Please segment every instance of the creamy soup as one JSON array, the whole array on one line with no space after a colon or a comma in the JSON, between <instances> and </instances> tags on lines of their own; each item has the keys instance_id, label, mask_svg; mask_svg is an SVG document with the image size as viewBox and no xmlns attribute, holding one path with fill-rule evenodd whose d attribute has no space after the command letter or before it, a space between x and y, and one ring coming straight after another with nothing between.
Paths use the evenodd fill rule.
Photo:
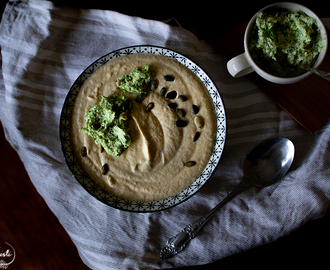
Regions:
<instances>
[{"instance_id":1,"label":"creamy soup","mask_svg":"<svg viewBox=\"0 0 330 270\"><path fill-rule=\"evenodd\" d=\"M159 200L175 195L191 184L199 176L206 166L212 154L216 135L216 116L212 100L207 90L199 78L186 67L174 60L160 55L144 54L135 54L113 59L93 73L83 84L74 103L72 115L71 139L76 158L87 175L98 185L109 193L128 200L145 202ZM127 120L131 142L127 149L118 156L109 155L95 140L80 128L86 127L86 113L99 104L103 97L113 97L114 95L123 96L131 102L130 114ZM143 99L136 99L140 94L134 94L121 90L117 85L117 80L129 74L136 68L141 69L147 65L153 68L155 85L152 90L148 89Z\"/></svg>"}]
</instances>

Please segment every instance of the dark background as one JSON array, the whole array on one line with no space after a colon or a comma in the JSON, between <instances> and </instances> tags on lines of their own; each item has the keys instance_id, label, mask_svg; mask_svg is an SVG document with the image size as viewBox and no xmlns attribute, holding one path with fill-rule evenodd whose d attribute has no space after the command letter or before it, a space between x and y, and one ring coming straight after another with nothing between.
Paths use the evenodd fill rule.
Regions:
<instances>
[{"instance_id":1,"label":"dark background","mask_svg":"<svg viewBox=\"0 0 330 270\"><path fill-rule=\"evenodd\" d=\"M90 269L83 264L73 243L54 215L50 210L31 182L17 154L5 139L2 128L0 131L0 247L5 242L10 243L16 250L16 259L9 269ZM243 35L245 27L251 17L261 8L276 1L243 2L230 0L226 3L214 1L175 1L137 1L133 2L98 0L87 1L54 0L55 5L77 8L88 8L114 10L129 15L158 20L176 18L185 27L210 44L221 54L228 59L242 52L243 46ZM223 267L268 267L272 266L295 267L311 265L315 268L319 265L328 268L330 235L330 215L320 219L309 222L291 234L274 242L205 266L195 266L188 269L219 269ZM330 11L326 2L317 0L313 1L295 1L308 7L321 17L330 17ZM5 5L3 0L0 5L1 15ZM235 40L241 40L241 44Z\"/></svg>"}]
</instances>

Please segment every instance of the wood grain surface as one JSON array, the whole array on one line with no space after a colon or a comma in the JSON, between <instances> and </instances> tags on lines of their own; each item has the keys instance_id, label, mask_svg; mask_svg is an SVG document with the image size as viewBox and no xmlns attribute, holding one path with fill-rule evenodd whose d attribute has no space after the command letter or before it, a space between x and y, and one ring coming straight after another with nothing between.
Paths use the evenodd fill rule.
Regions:
<instances>
[{"instance_id":1,"label":"wood grain surface","mask_svg":"<svg viewBox=\"0 0 330 270\"><path fill-rule=\"evenodd\" d=\"M314 74L311 75L303 81L293 84L282 85L271 83L263 79L256 74L253 74L250 78L259 88L283 109L304 128L312 134L321 127L324 122L330 117L330 82ZM330 57L328 52L325 58L319 69L322 70L330 71Z\"/></svg>"}]
</instances>

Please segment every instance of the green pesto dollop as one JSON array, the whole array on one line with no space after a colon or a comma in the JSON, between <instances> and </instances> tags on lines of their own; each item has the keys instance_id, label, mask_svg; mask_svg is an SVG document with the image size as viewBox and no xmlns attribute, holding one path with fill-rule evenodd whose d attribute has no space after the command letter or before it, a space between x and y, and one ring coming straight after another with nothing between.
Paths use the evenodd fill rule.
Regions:
<instances>
[{"instance_id":1,"label":"green pesto dollop","mask_svg":"<svg viewBox=\"0 0 330 270\"><path fill-rule=\"evenodd\" d=\"M253 59L260 68L273 75L283 77L293 77L306 72L298 67L307 68L313 66L319 54L323 49L322 40L320 30L315 19L307 15L302 10L282 10L275 12L258 12L255 23L251 30L249 41L249 50Z\"/></svg>"},{"instance_id":2,"label":"green pesto dollop","mask_svg":"<svg viewBox=\"0 0 330 270\"><path fill-rule=\"evenodd\" d=\"M115 95L106 97L102 96L101 102L87 111L85 119L86 121L85 127L80 129L83 131L93 138L93 139L97 144L101 144L108 154L115 156L121 155L131 144L131 139L129 135L128 117L129 117L131 110L131 103L129 99L115 94Z\"/></svg>"},{"instance_id":3,"label":"green pesto dollop","mask_svg":"<svg viewBox=\"0 0 330 270\"><path fill-rule=\"evenodd\" d=\"M135 94L139 94L145 92L146 92L148 86L154 76L154 71L152 67L148 65L145 65L141 70L138 68L133 69L133 70L130 74L126 75L121 78L118 79L116 85L121 89L126 92L129 92Z\"/></svg>"}]
</instances>

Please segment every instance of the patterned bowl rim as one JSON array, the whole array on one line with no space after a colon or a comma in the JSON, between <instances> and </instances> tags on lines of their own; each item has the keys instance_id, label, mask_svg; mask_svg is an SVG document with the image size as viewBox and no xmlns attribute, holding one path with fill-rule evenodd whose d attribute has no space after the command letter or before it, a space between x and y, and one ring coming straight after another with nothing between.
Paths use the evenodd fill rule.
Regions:
<instances>
[{"instance_id":1,"label":"patterned bowl rim","mask_svg":"<svg viewBox=\"0 0 330 270\"><path fill-rule=\"evenodd\" d=\"M220 94L215 84L205 71L201 67L184 55L173 50L164 47L149 45L136 45L115 50L101 57L88 66L78 77L72 85L67 95L61 112L59 130L61 147L67 166L75 178L89 194L105 204L120 210L142 213L160 211L170 208L182 203L196 194L212 175L216 168L222 155L225 144L227 132L227 121L224 104ZM215 109L217 121L217 131L215 143L213 151L208 163L198 178L190 185L182 191L171 197L157 201L149 202L138 202L126 200L110 194L98 186L86 175L78 164L74 156L71 144L70 133L70 122L73 105L79 91L85 80L95 72L99 68L105 64L111 59L137 53L159 54L175 60L187 67L199 77L207 89L212 99Z\"/></svg>"}]
</instances>

